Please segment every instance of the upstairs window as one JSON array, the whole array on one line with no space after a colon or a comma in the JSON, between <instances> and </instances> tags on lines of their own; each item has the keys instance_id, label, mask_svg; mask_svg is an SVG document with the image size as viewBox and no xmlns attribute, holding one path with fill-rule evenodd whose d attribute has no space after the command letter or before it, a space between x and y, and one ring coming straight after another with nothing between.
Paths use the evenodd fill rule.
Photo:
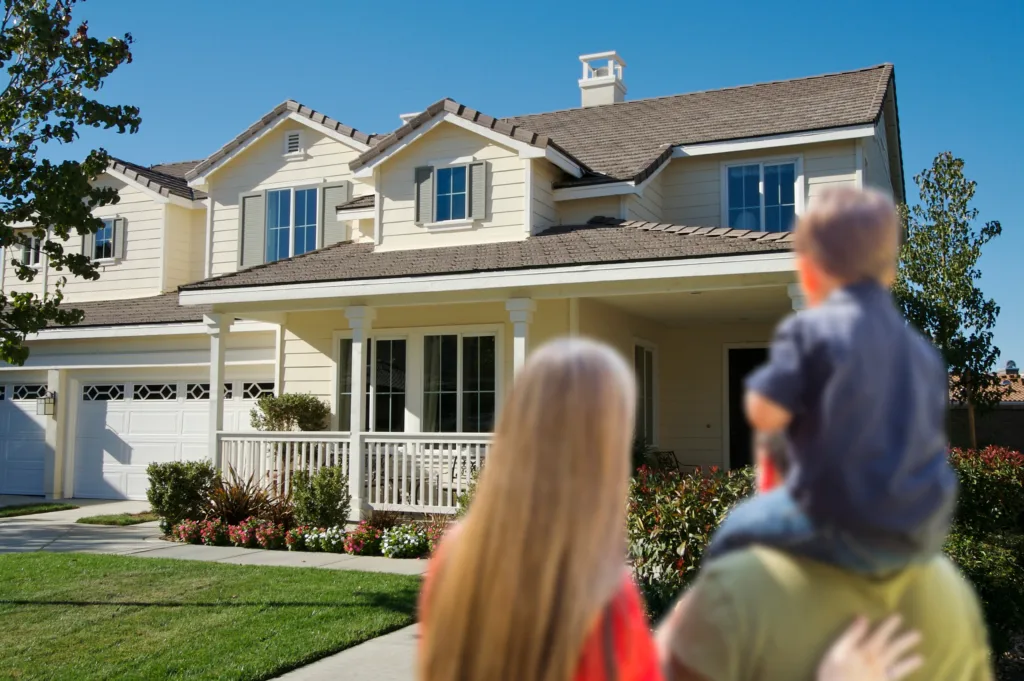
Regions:
<instances>
[{"instance_id":1,"label":"upstairs window","mask_svg":"<svg viewBox=\"0 0 1024 681\"><path fill-rule=\"evenodd\" d=\"M797 182L797 161L771 162L726 166L725 171L725 203L727 210L727 227L758 231L779 232L791 230L795 219L798 189Z\"/></svg>"},{"instance_id":2,"label":"upstairs window","mask_svg":"<svg viewBox=\"0 0 1024 681\"><path fill-rule=\"evenodd\" d=\"M39 267L41 260L41 248L42 240L38 237L33 236L29 238L28 243L23 246L21 259L23 264L30 267Z\"/></svg>"},{"instance_id":3,"label":"upstairs window","mask_svg":"<svg viewBox=\"0 0 1024 681\"><path fill-rule=\"evenodd\" d=\"M104 220L102 228L95 233L95 239L93 251L93 260L105 260L114 258L114 229L113 220Z\"/></svg>"},{"instance_id":4,"label":"upstairs window","mask_svg":"<svg viewBox=\"0 0 1024 681\"><path fill-rule=\"evenodd\" d=\"M435 218L437 222L466 219L468 213L467 200L467 166L455 166L437 169L436 192L436 205Z\"/></svg>"},{"instance_id":5,"label":"upstairs window","mask_svg":"<svg viewBox=\"0 0 1024 681\"><path fill-rule=\"evenodd\" d=\"M315 250L317 238L317 189L313 188L272 190L267 192L266 215L266 261L270 262L291 257Z\"/></svg>"}]
</instances>

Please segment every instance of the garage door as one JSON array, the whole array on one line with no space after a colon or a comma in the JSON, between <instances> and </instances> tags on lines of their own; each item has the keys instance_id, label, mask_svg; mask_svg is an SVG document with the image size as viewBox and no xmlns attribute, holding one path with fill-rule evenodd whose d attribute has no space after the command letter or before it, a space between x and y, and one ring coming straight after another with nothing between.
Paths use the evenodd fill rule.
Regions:
<instances>
[{"instance_id":1,"label":"garage door","mask_svg":"<svg viewBox=\"0 0 1024 681\"><path fill-rule=\"evenodd\" d=\"M49 450L45 442L45 424L47 416L36 416L36 399L46 394L46 384L16 384L0 386L0 494L40 495L44 493L43 474L45 457Z\"/></svg>"},{"instance_id":2,"label":"garage door","mask_svg":"<svg viewBox=\"0 0 1024 681\"><path fill-rule=\"evenodd\" d=\"M83 383L78 411L75 456L75 497L118 499L145 499L147 486L146 468L151 463L207 459L210 383L192 382ZM249 430L249 413L259 396L273 393L273 383L239 381L225 384L225 430Z\"/></svg>"}]
</instances>

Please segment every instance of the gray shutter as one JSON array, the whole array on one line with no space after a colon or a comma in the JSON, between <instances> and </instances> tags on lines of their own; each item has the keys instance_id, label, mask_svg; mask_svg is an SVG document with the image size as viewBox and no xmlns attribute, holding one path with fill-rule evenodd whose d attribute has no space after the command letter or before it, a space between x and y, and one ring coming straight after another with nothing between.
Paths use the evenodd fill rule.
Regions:
<instances>
[{"instance_id":1,"label":"gray shutter","mask_svg":"<svg viewBox=\"0 0 1024 681\"><path fill-rule=\"evenodd\" d=\"M487 166L486 162L478 162L469 165L469 216L473 219L478 220L482 220L486 218L486 188Z\"/></svg>"},{"instance_id":2,"label":"gray shutter","mask_svg":"<svg viewBox=\"0 0 1024 681\"><path fill-rule=\"evenodd\" d=\"M93 233L82 235L82 254L87 256L90 260L94 259L95 249L95 234Z\"/></svg>"},{"instance_id":3,"label":"gray shutter","mask_svg":"<svg viewBox=\"0 0 1024 681\"><path fill-rule=\"evenodd\" d=\"M342 184L325 186L322 191L322 198L320 247L331 245L346 240L347 236L346 223L342 220L337 220L337 207L349 200L349 191L348 182L340 183Z\"/></svg>"},{"instance_id":4,"label":"gray shutter","mask_svg":"<svg viewBox=\"0 0 1024 681\"><path fill-rule=\"evenodd\" d=\"M434 200L433 177L433 167L429 166L415 168L416 215L416 224L423 224L434 222Z\"/></svg>"},{"instance_id":5,"label":"gray shutter","mask_svg":"<svg viewBox=\"0 0 1024 681\"><path fill-rule=\"evenodd\" d=\"M126 224L124 218L118 218L114 220L113 230L114 232L114 257L118 259L124 259L126 252Z\"/></svg>"},{"instance_id":6,"label":"gray shutter","mask_svg":"<svg viewBox=\"0 0 1024 681\"><path fill-rule=\"evenodd\" d=\"M266 219L265 194L242 196L240 203L240 248L239 263L242 268L250 267L264 263L266 256Z\"/></svg>"}]
</instances>

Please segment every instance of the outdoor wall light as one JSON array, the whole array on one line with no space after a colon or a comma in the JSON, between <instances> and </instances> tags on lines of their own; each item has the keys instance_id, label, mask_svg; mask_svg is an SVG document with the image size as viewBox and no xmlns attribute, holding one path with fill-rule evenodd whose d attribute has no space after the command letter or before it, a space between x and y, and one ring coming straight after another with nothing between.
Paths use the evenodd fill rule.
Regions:
<instances>
[{"instance_id":1,"label":"outdoor wall light","mask_svg":"<svg viewBox=\"0 0 1024 681\"><path fill-rule=\"evenodd\" d=\"M36 414L51 416L55 414L57 397L56 392L47 392L45 396L37 398L36 403Z\"/></svg>"}]
</instances>

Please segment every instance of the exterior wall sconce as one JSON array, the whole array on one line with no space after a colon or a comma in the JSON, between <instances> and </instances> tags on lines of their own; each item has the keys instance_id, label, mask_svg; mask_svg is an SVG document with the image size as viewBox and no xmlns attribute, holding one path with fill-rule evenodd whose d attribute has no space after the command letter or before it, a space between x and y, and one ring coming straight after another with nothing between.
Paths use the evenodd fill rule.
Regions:
<instances>
[{"instance_id":1,"label":"exterior wall sconce","mask_svg":"<svg viewBox=\"0 0 1024 681\"><path fill-rule=\"evenodd\" d=\"M56 392L47 392L45 396L37 398L36 403L36 414L51 416L56 413L56 407L57 397Z\"/></svg>"}]
</instances>

